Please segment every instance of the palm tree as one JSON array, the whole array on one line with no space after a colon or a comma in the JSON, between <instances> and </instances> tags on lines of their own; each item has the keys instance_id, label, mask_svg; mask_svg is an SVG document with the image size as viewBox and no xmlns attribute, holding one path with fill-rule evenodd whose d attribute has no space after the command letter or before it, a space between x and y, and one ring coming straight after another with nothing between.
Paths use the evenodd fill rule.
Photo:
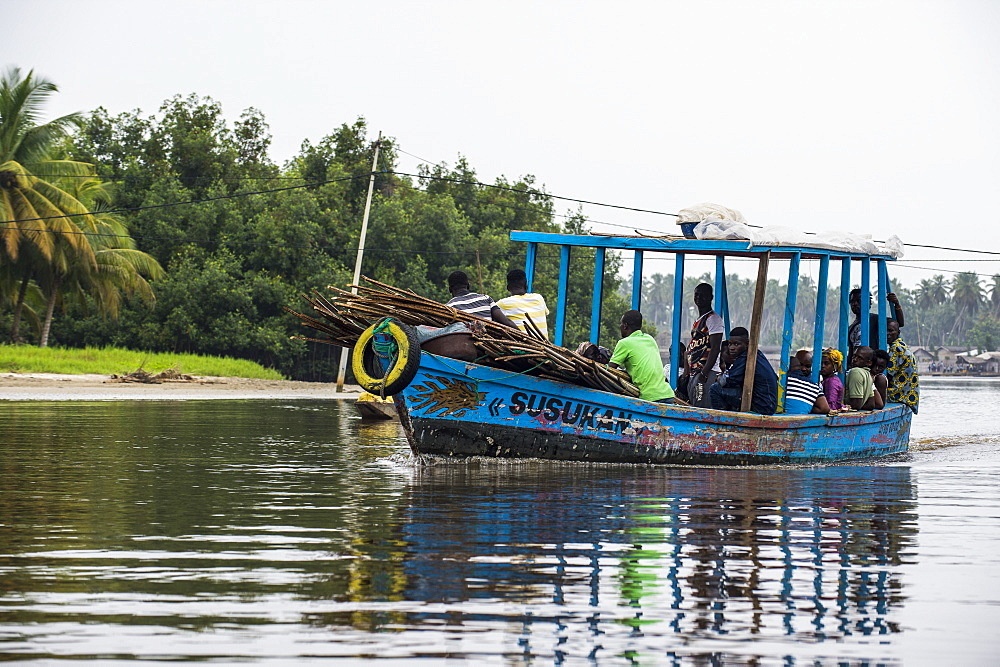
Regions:
<instances>
[{"instance_id":1,"label":"palm tree","mask_svg":"<svg viewBox=\"0 0 1000 667\"><path fill-rule=\"evenodd\" d=\"M673 306L673 275L665 275L656 273L643 281L642 299L643 303L642 309L645 318L651 322L658 328L669 327Z\"/></svg>"},{"instance_id":2,"label":"palm tree","mask_svg":"<svg viewBox=\"0 0 1000 667\"><path fill-rule=\"evenodd\" d=\"M916 291L917 295L916 305L922 310L928 310L941 302L936 301L936 288L933 282L929 279L921 279Z\"/></svg>"},{"instance_id":3,"label":"palm tree","mask_svg":"<svg viewBox=\"0 0 1000 667\"><path fill-rule=\"evenodd\" d=\"M38 281L45 286L47 305L39 342L40 347L47 347L55 306L67 296L86 307L86 295L91 296L100 314L117 319L123 291L129 297L136 295L148 302L153 302L155 297L144 275L156 279L164 275L163 269L153 257L137 249L123 220L102 210L111 205L112 197L107 185L94 178L82 179L67 179L59 184L93 212L94 227L85 234L94 262L74 261L73 250L67 243L57 243L58 251Z\"/></svg>"},{"instance_id":4,"label":"palm tree","mask_svg":"<svg viewBox=\"0 0 1000 667\"><path fill-rule=\"evenodd\" d=\"M941 274L935 274L930 281L931 294L931 298L934 305L939 305L945 303L949 296L950 291L944 276Z\"/></svg>"},{"instance_id":5,"label":"palm tree","mask_svg":"<svg viewBox=\"0 0 1000 667\"><path fill-rule=\"evenodd\" d=\"M970 272L962 272L955 275L952 282L952 298L956 312L955 322L952 329L952 333L958 333L964 331L966 322L974 317L983 301L983 289L979 283L977 274Z\"/></svg>"},{"instance_id":6,"label":"palm tree","mask_svg":"<svg viewBox=\"0 0 1000 667\"><path fill-rule=\"evenodd\" d=\"M22 77L20 68L10 67L0 77L0 260L5 266L5 271L19 283L16 289L9 280L0 286L16 290L11 339L20 341L19 325L30 282L39 269L58 255L57 243L72 248L79 261L94 263L93 253L81 227L95 225L85 206L66 191L34 173L56 173L71 176L93 176L93 167L79 162L55 159L58 143L81 119L80 114L70 114L41 125L37 124L40 109L48 96L58 88L46 79L35 77L33 71Z\"/></svg>"},{"instance_id":7,"label":"palm tree","mask_svg":"<svg viewBox=\"0 0 1000 667\"><path fill-rule=\"evenodd\" d=\"M992 283L990 287L990 298L992 311L992 315L995 317L1000 316L1000 274L994 274L992 277Z\"/></svg>"}]
</instances>

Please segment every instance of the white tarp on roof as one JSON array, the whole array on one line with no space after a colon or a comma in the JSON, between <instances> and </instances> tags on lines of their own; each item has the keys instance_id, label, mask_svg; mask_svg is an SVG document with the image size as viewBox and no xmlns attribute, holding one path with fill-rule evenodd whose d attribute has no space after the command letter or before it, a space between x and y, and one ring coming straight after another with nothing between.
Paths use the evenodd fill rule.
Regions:
<instances>
[{"instance_id":1,"label":"white tarp on roof","mask_svg":"<svg viewBox=\"0 0 1000 667\"><path fill-rule=\"evenodd\" d=\"M700 222L708 220L727 220L739 223L745 223L746 221L741 213L735 209L731 209L721 205L710 203L702 203L683 209L677 213L679 223L696 222Z\"/></svg>"},{"instance_id":2,"label":"white tarp on roof","mask_svg":"<svg viewBox=\"0 0 1000 667\"><path fill-rule=\"evenodd\" d=\"M824 232L809 234L788 227L774 226L759 228L750 228L740 212L717 204L703 203L682 210L678 214L678 222L697 222L693 234L697 239L730 240L749 240L752 245L785 246L798 246L865 254L878 254L887 255L897 259L903 256L903 245L898 236L893 235L887 241L880 243L873 241L870 235L861 235L842 232Z\"/></svg>"}]
</instances>

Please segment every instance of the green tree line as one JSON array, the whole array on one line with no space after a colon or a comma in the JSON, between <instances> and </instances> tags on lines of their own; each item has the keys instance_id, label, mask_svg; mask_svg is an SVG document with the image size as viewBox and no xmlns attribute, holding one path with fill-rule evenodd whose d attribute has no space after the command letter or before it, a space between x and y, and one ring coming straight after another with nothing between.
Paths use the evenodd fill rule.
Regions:
<instances>
[{"instance_id":1,"label":"green tree line","mask_svg":"<svg viewBox=\"0 0 1000 667\"><path fill-rule=\"evenodd\" d=\"M1 143L0 190L8 200L35 201L35 207L6 205L0 217L2 238L0 323L13 341L66 346L111 345L135 349L223 355L254 360L294 378L320 380L334 376L338 349L293 339L311 333L282 306L307 307L300 295L332 285L346 287L352 275L374 150L364 118L342 124L316 143L304 140L298 153L283 166L269 160L270 130L261 112L248 108L235 123L227 123L218 102L194 95L170 98L152 115L137 110L112 116L104 108L40 124L39 114L46 97L57 90L51 83L11 68L4 74L0 112L0 135L21 137L12 150ZM447 301L446 277L454 269L468 272L475 288L499 298L506 295L506 271L524 266L525 247L509 240L510 230L586 231L582 214L556 215L551 199L530 175L478 185L475 170L465 161L426 168L415 178L396 175L396 140L382 139L362 274ZM594 252L575 252L569 290L567 342L587 339ZM619 258L607 262L604 339L611 340L626 302L620 295ZM534 288L554 303L556 297L558 252L540 252ZM103 282L96 281L108 250L124 267ZM23 91L31 103L19 106L12 91Z\"/></svg>"},{"instance_id":2,"label":"green tree line","mask_svg":"<svg viewBox=\"0 0 1000 667\"><path fill-rule=\"evenodd\" d=\"M364 118L344 123L316 142L304 140L298 152L282 166L271 161L269 127L262 113L252 107L230 124L217 101L195 95L172 97L151 115L139 110L113 115L103 109L42 122L44 105L57 86L31 73L8 67L0 79L0 327L11 341L46 346L114 346L152 351L222 355L253 360L296 379L325 380L334 376L338 349L294 339L310 333L282 306L305 307L300 295L332 285L346 287L352 275L374 150ZM381 141L363 274L445 302L447 274L456 269L467 271L475 288L498 298L505 296L505 272L524 265L524 245L509 241L510 230L587 233L587 222L581 212L557 213L545 189L529 175L482 184L468 161L422 168L418 178L396 174L397 140ZM906 337L911 343L997 345L1000 274L984 287L975 274L959 274L949 282L937 275L911 290L894 287L907 310ZM594 251L574 248L568 292L566 344L588 339ZM629 285L619 277L623 259L610 252L606 264L601 343L614 344L620 314L629 307ZM643 279L642 308L652 326L669 331L672 302L672 276L657 273ZM771 279L761 342L776 345L780 336L785 285ZM558 250L540 250L534 289L556 303ZM728 284L734 324L747 324L755 281L732 275ZM799 286L800 313L808 313L815 300L815 283L803 276ZM839 291L829 293L827 337L834 341ZM811 317L796 319L796 344L808 344L812 334ZM707 278L686 278L685 308L696 283Z\"/></svg>"}]
</instances>

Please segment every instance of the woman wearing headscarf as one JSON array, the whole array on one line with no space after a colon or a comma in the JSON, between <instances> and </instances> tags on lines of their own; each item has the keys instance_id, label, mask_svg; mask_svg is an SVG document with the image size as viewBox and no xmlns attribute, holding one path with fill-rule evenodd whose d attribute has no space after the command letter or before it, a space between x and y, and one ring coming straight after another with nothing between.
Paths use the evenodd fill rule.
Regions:
<instances>
[{"instance_id":1,"label":"woman wearing headscarf","mask_svg":"<svg viewBox=\"0 0 1000 667\"><path fill-rule=\"evenodd\" d=\"M839 350L828 348L822 352L821 376L823 377L823 390L831 410L841 410L843 406L844 387L839 375L842 369L843 355Z\"/></svg>"}]
</instances>

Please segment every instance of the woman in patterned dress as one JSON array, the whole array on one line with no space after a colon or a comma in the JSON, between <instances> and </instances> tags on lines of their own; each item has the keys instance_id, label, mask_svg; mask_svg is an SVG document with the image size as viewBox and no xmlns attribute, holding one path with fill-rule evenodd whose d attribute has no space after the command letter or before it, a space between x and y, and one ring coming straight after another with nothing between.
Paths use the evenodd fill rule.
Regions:
<instances>
[{"instance_id":1,"label":"woman in patterned dress","mask_svg":"<svg viewBox=\"0 0 1000 667\"><path fill-rule=\"evenodd\" d=\"M919 378L915 359L900 336L900 330L898 322L890 318L887 324L887 334L888 350L891 362L886 371L890 379L887 398L888 402L905 403L915 415L918 411L919 397Z\"/></svg>"}]
</instances>

